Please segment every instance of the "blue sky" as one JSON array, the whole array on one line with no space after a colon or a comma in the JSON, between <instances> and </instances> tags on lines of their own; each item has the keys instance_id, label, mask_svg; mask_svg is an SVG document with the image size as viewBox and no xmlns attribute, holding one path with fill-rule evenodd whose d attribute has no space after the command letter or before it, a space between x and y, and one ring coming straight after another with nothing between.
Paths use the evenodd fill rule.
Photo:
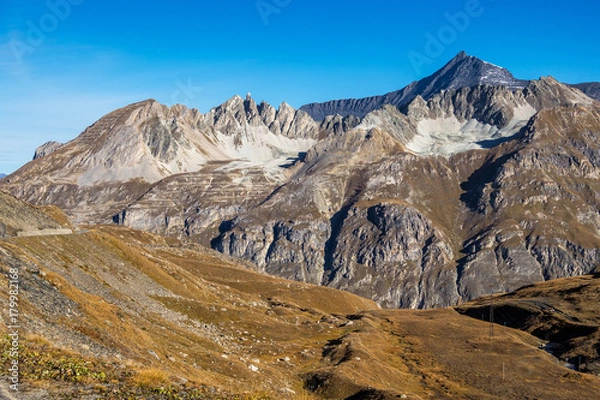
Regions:
<instances>
[{"instance_id":1,"label":"blue sky","mask_svg":"<svg viewBox=\"0 0 600 400\"><path fill-rule=\"evenodd\" d=\"M165 104L182 103L205 112L236 94L250 92L257 101L264 100L275 105L285 101L296 107L309 102L381 94L400 88L435 71L461 50L507 68L520 78L532 79L549 74L564 82L600 81L600 32L597 28L600 6L591 1L434 0L430 1L272 0L184 1L48 0L0 0L0 152L0 172L12 172L29 160L37 146L48 140L69 141L107 112L136 101L152 97Z\"/></svg>"}]
</instances>

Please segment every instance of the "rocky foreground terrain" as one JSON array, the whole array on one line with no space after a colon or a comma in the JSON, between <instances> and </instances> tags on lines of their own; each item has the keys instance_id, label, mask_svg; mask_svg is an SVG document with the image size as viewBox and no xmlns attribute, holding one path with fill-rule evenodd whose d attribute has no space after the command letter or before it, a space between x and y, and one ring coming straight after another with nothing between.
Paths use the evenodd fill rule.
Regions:
<instances>
[{"instance_id":1,"label":"rocky foreground terrain","mask_svg":"<svg viewBox=\"0 0 600 400\"><path fill-rule=\"evenodd\" d=\"M453 308L433 310L381 310L374 302L343 291L270 277L207 248L121 226L92 226L67 234L17 236L23 231L72 228L58 210L32 207L0 191L0 221L8 231L0 241L0 263L2 287L7 288L10 274L18 274L18 329L19 393L12 392L4 377L0 382L0 397L8 399L123 399L127 398L176 399L535 399L593 398L599 391L597 333L598 275L556 280L494 299L497 326L491 339L488 321L479 319L491 302L489 298ZM13 360L13 336L0 339L2 372L5 376ZM9 308L9 293L0 290L1 308ZM13 323L4 313L0 324L6 333ZM29 227L10 216L15 209ZM547 353L552 348L562 360Z\"/></svg>"},{"instance_id":2,"label":"rocky foreground terrain","mask_svg":"<svg viewBox=\"0 0 600 400\"><path fill-rule=\"evenodd\" d=\"M447 307L488 294L511 291L536 282L590 273L600 262L600 147L600 104L577 88L546 77L531 81L517 80L506 70L462 53L433 75L388 96L295 109L284 103L279 108L237 96L204 114L180 105L168 107L150 99L107 114L66 145L51 143L39 148L34 160L0 182L0 188L31 204L59 206L77 224L117 224L206 246L250 264L255 270L280 277L346 290L370 299L384 307L420 308ZM587 83L579 88L593 96L595 86Z\"/></svg>"}]
</instances>

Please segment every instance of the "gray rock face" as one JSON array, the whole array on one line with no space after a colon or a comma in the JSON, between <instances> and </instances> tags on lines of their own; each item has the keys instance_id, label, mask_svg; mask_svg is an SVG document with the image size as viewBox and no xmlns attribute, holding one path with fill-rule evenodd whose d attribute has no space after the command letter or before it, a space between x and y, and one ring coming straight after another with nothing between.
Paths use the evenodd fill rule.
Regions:
<instances>
[{"instance_id":1,"label":"gray rock face","mask_svg":"<svg viewBox=\"0 0 600 400\"><path fill-rule=\"evenodd\" d=\"M600 82L588 82L586 83L575 84L571 85L571 86L576 88L580 90L588 96L594 99L595 100L600 101Z\"/></svg>"},{"instance_id":2,"label":"gray rock face","mask_svg":"<svg viewBox=\"0 0 600 400\"><path fill-rule=\"evenodd\" d=\"M496 239L485 247L472 252L461 262L458 279L459 285L459 292L463 298L470 299L479 297L489 293L513 291L521 287L540 281L579 275L590 273L597 262L599 254L597 249L586 248L568 241L562 238L556 238L556 243L550 244L540 244L536 243L540 238L530 238L523 243L513 244L505 244Z\"/></svg>"},{"instance_id":3,"label":"gray rock face","mask_svg":"<svg viewBox=\"0 0 600 400\"><path fill-rule=\"evenodd\" d=\"M486 170L489 175L477 191L480 195L476 202L465 196L466 203L479 215L474 220L489 221L486 232L472 238L465 244L466 257L460 261L459 291L463 297L471 298L493 291L510 291L527 284L542 280L588 273L594 269L598 255L596 244L599 232L597 223L598 203L595 197L597 177L600 176L598 157L600 150L590 131L600 132L597 111L580 107L569 107L542 111L529 122L522 142L496 161L500 164ZM484 276L488 278L487 285L481 285Z\"/></svg>"},{"instance_id":4,"label":"gray rock face","mask_svg":"<svg viewBox=\"0 0 600 400\"><path fill-rule=\"evenodd\" d=\"M338 234L329 243L331 254L330 268L324 282L330 286L374 298L381 305L391 307L422 308L456 303L456 270L446 267L452 264L454 256L446 238L433 224L429 219L413 208L399 204L381 203L370 207L353 206L344 220ZM442 293L435 288L445 287L446 291Z\"/></svg>"},{"instance_id":5,"label":"gray rock face","mask_svg":"<svg viewBox=\"0 0 600 400\"><path fill-rule=\"evenodd\" d=\"M260 270L272 274L290 279L302 281L314 284L321 284L324 271L324 255L323 244L329 236L330 230L329 224L323 220L296 221L280 222L271 221L262 227L256 225L239 227L223 234L215 243L215 249L229 255L248 260L257 265Z\"/></svg>"},{"instance_id":6,"label":"gray rock face","mask_svg":"<svg viewBox=\"0 0 600 400\"><path fill-rule=\"evenodd\" d=\"M194 240L209 246L212 238L219 234L219 228L227 221L256 206L276 188L279 181L275 180L258 167L247 167L243 164L235 169L223 168L224 165L207 165L197 174L176 175L165 179L156 184L113 216L113 221L137 229Z\"/></svg>"},{"instance_id":7,"label":"gray rock face","mask_svg":"<svg viewBox=\"0 0 600 400\"><path fill-rule=\"evenodd\" d=\"M502 86L512 89L522 89L527 86L527 81L515 79L508 70L483 61L475 57L469 56L464 52L460 52L445 66L430 76L410 84L403 89L380 96L376 96L359 99L336 100L323 103L313 103L302 106L301 110L305 111L317 121L322 121L328 116L337 114L343 116L353 115L362 118L370 112L388 104L398 107L405 105L418 96L427 99L444 90L452 90L484 84L495 86Z\"/></svg>"},{"instance_id":8,"label":"gray rock face","mask_svg":"<svg viewBox=\"0 0 600 400\"><path fill-rule=\"evenodd\" d=\"M33 160L49 155L63 146L63 144L58 142L53 141L49 141L38 147L35 151L33 158Z\"/></svg>"}]
</instances>

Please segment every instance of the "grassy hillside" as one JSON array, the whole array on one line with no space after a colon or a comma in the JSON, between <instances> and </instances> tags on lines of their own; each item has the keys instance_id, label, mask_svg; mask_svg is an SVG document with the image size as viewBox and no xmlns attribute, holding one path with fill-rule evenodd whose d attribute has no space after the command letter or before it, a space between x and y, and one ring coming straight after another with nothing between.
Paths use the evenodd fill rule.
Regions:
<instances>
[{"instance_id":1,"label":"grassy hillside","mask_svg":"<svg viewBox=\"0 0 600 400\"><path fill-rule=\"evenodd\" d=\"M380 310L373 302L345 292L288 281L260 274L208 249L121 227L87 227L70 234L3 238L0 242L1 287L0 304L4 310L16 309L19 313L14 322L6 312L0 324L6 333L14 332L10 325L17 323L18 347L13 348L13 335L0 339L2 374L10 379L10 365L18 354L20 389L17 397L3 377L0 386L0 397L24 399L70 398L75 399L424 399L432 398L457 399L591 398L600 391L600 378L570 370L538 346L541 341L528 333L499 325L492 340L489 336L489 324L448 309L424 311ZM42 210L34 209L61 227L67 226ZM19 287L11 300L10 283ZM557 296L568 301L566 293ZM0 221L8 220L3 211Z\"/></svg>"},{"instance_id":2,"label":"grassy hillside","mask_svg":"<svg viewBox=\"0 0 600 400\"><path fill-rule=\"evenodd\" d=\"M493 318L497 323L525 331L539 338L542 346L572 368L600 376L600 274L596 274L550 281L528 286L512 293L480 299L457 308L460 313L474 317L489 320L490 308L493 308Z\"/></svg>"}]
</instances>

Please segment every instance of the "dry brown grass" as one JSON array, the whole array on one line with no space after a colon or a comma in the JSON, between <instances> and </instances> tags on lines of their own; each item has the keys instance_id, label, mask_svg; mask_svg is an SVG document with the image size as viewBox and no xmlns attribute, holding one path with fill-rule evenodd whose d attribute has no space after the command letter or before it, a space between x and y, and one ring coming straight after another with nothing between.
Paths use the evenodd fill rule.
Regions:
<instances>
[{"instance_id":1,"label":"dry brown grass","mask_svg":"<svg viewBox=\"0 0 600 400\"><path fill-rule=\"evenodd\" d=\"M169 385L171 381L168 373L161 369L155 368L151 368L147 369L143 369L139 371L134 375L133 380L134 384L142 388L152 388L165 387Z\"/></svg>"},{"instance_id":2,"label":"dry brown grass","mask_svg":"<svg viewBox=\"0 0 600 400\"><path fill-rule=\"evenodd\" d=\"M466 320L454 311L449 309L424 311L383 311L368 313L357 325L357 331L334 342L326 351L326 365L320 369L312 372L308 377L318 392L327 398L345 398L358 392L369 393L376 398L391 399L404 394L410 399L434 398L455 399L515 399L530 398L551 399L591 398L600 391L600 378L573 372L559 364L547 353L537 348L538 340L525 333L500 326L496 327L494 339L490 339L488 323L474 319Z\"/></svg>"},{"instance_id":3,"label":"dry brown grass","mask_svg":"<svg viewBox=\"0 0 600 400\"><path fill-rule=\"evenodd\" d=\"M597 345L600 341L600 277L591 275L559 279L527 286L512 293L495 296L494 301L495 317L498 322L536 335L542 342L551 341L556 343L554 353L564 361L567 360L577 366L582 361L581 369L592 374L600 375L600 356ZM457 309L461 312L478 318L482 315L489 316L490 299L482 298L465 304Z\"/></svg>"},{"instance_id":4,"label":"dry brown grass","mask_svg":"<svg viewBox=\"0 0 600 400\"><path fill-rule=\"evenodd\" d=\"M44 281L47 285L36 289L53 292L50 302L43 307L32 298L30 303L23 302L23 311L41 321L42 326L59 326L64 341L73 343L74 348L84 347L99 346L123 357L118 363L129 365L128 369L135 370L142 364L146 370L158 369L168 375L185 378L190 384L219 388L231 393L270 393L271 398L293 398L290 391L279 392L281 388L292 389L298 394L303 392L300 374L318 364L322 346L341 334L343 330L320 320L331 312L350 313L376 308L374 303L347 293L290 282L257 273L202 251L169 246L165 240L155 235L140 233L124 228L104 227L84 234L52 237L35 237L0 243L1 247L10 248L15 257L35 265L40 271L35 279L25 273L21 278L29 282ZM76 304L77 318L40 313L41 308L56 308L59 315L64 311L61 298ZM208 330L199 329L193 324L208 324ZM248 369L251 363L258 365L258 373ZM144 281L131 280L136 276L143 277ZM290 362L279 361L288 357Z\"/></svg>"},{"instance_id":5,"label":"dry brown grass","mask_svg":"<svg viewBox=\"0 0 600 400\"><path fill-rule=\"evenodd\" d=\"M39 206L38 209L39 209L65 227L72 228L72 223L64 212L59 208L53 205L48 205L44 206Z\"/></svg>"},{"instance_id":6,"label":"dry brown grass","mask_svg":"<svg viewBox=\"0 0 600 400\"><path fill-rule=\"evenodd\" d=\"M343 292L291 282L256 273L196 247L171 246L153 235L137 233L123 228L103 228L81 235L20 239L0 244L32 268L23 268L23 279L32 285L40 279L48 284L37 289L52 291L51 302L65 298L77 303L78 318L58 318L40 311L45 307L61 307L61 303L38 305L36 296L27 297L28 286L24 286L23 311L44 326L60 326L63 341L75 343L83 336L87 342L110 349L125 358L115 362L134 374L126 384L142 390L164 387L163 392L176 396L178 392L177 380L182 376L194 387L220 388L228 393L239 393L239 398L306 399L347 397L372 388L375 397L408 394L408 398L429 397L468 399L543 398L558 387L556 381L579 397L600 389L600 383L592 377L570 374L537 348L537 339L524 333L499 328L498 339L492 342L487 341L488 325L448 310L422 312L402 311L375 311L374 303ZM499 392L498 371L502 364L506 365L511 395L505 396ZM304 379L328 376L314 394L304 389ZM38 347L50 346L55 340L38 334L27 338ZM363 314L350 325L340 326L348 314ZM28 275L35 268L42 270L38 276ZM248 369L251 363L259 367L258 373ZM141 286L132 276L146 279Z\"/></svg>"}]
</instances>

